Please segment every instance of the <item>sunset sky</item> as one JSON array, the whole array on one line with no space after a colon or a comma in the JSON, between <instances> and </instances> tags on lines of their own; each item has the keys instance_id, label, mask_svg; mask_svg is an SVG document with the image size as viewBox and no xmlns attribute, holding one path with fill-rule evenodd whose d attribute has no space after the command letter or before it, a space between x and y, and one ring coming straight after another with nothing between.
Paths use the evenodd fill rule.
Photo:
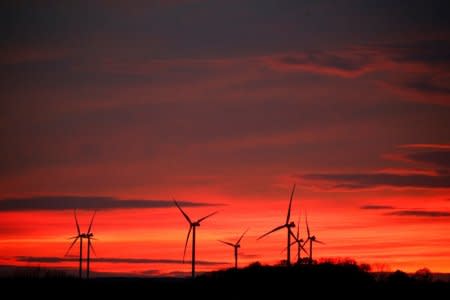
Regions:
<instances>
[{"instance_id":1,"label":"sunset sky","mask_svg":"<svg viewBox=\"0 0 450 300\"><path fill-rule=\"evenodd\" d=\"M285 221L291 188L296 183L291 219L296 223L301 214L301 235L306 236L305 212L313 234L326 243L313 248L316 259L350 258L373 265L374 270L403 270L409 272L425 267L435 272L450 272L450 16L449 1L344 0L339 1L304 0L280 1L259 0L25 1L4 0L0 4L0 266L42 266L77 270L77 248L64 257L76 229L72 210L77 207L81 230L86 230L93 211L98 210L93 226L95 254L90 270L98 275L154 276L190 274L190 264L181 264L188 224L171 200L175 197L194 220L218 210L197 229L197 269L202 271L233 267L233 249L216 240L235 242L248 227L249 231L240 244L240 267L256 261L271 265L285 259L286 233L280 231L260 240L256 238Z\"/></svg>"}]
</instances>

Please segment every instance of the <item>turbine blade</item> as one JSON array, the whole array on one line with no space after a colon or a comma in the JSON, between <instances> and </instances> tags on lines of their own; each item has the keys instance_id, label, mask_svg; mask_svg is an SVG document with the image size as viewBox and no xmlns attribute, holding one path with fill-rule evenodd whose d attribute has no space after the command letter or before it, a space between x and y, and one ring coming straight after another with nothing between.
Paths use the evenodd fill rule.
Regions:
<instances>
[{"instance_id":1,"label":"turbine blade","mask_svg":"<svg viewBox=\"0 0 450 300\"><path fill-rule=\"evenodd\" d=\"M285 248L279 253L284 253L287 249L287 247L283 247ZM293 246L296 242L297 241L292 241L294 242L291 242L290 246Z\"/></svg>"},{"instance_id":2,"label":"turbine blade","mask_svg":"<svg viewBox=\"0 0 450 300\"><path fill-rule=\"evenodd\" d=\"M76 212L76 208L74 211L74 217L76 222L77 232L79 236L81 232L80 231L79 223L78 222Z\"/></svg>"},{"instance_id":3,"label":"turbine blade","mask_svg":"<svg viewBox=\"0 0 450 300\"><path fill-rule=\"evenodd\" d=\"M236 243L236 245L240 245L239 244L243 237L247 232L249 229L248 227L241 236Z\"/></svg>"},{"instance_id":4,"label":"turbine blade","mask_svg":"<svg viewBox=\"0 0 450 300\"><path fill-rule=\"evenodd\" d=\"M308 240L310 237L310 232L308 223L307 214L305 213L306 224L307 230Z\"/></svg>"},{"instance_id":5,"label":"turbine blade","mask_svg":"<svg viewBox=\"0 0 450 300\"><path fill-rule=\"evenodd\" d=\"M76 237L76 238L72 243L66 252L64 256L67 256L70 251L74 245L75 245L79 238L80 237Z\"/></svg>"},{"instance_id":6,"label":"turbine blade","mask_svg":"<svg viewBox=\"0 0 450 300\"><path fill-rule=\"evenodd\" d=\"M187 236L187 238L185 244L183 256L183 262L184 264L185 257L187 246L189 239L192 228L192 227L190 224L189 230Z\"/></svg>"},{"instance_id":7,"label":"turbine blade","mask_svg":"<svg viewBox=\"0 0 450 300\"><path fill-rule=\"evenodd\" d=\"M294 184L291 194L290 199L288 210L286 221L286 224L288 224L290 219L291 207L293 197L295 190L296 184Z\"/></svg>"},{"instance_id":8,"label":"turbine blade","mask_svg":"<svg viewBox=\"0 0 450 300\"><path fill-rule=\"evenodd\" d=\"M308 237L303 243L302 247L304 247L304 245L305 245L309 242L310 238Z\"/></svg>"},{"instance_id":9,"label":"turbine blade","mask_svg":"<svg viewBox=\"0 0 450 300\"><path fill-rule=\"evenodd\" d=\"M199 223L206 219L207 218L212 217L210 216L214 215L218 213L218 211L216 211L196 221Z\"/></svg>"},{"instance_id":10,"label":"turbine blade","mask_svg":"<svg viewBox=\"0 0 450 300\"><path fill-rule=\"evenodd\" d=\"M300 233L300 226L301 222L300 224L301 218L301 213L300 211L297 225L297 232L296 234L297 238L296 237L297 241L300 237L299 235Z\"/></svg>"},{"instance_id":11,"label":"turbine blade","mask_svg":"<svg viewBox=\"0 0 450 300\"><path fill-rule=\"evenodd\" d=\"M326 244L323 242L318 240L314 240L314 242L321 244Z\"/></svg>"},{"instance_id":12,"label":"turbine blade","mask_svg":"<svg viewBox=\"0 0 450 300\"><path fill-rule=\"evenodd\" d=\"M93 222L95 216L97 211L94 211L93 215L92 215L89 227L87 232L88 234L91 233L91 230Z\"/></svg>"},{"instance_id":13,"label":"turbine blade","mask_svg":"<svg viewBox=\"0 0 450 300\"><path fill-rule=\"evenodd\" d=\"M294 241L294 242L298 241L297 237L293 234L292 230L289 228L289 234L293 237Z\"/></svg>"},{"instance_id":14,"label":"turbine blade","mask_svg":"<svg viewBox=\"0 0 450 300\"><path fill-rule=\"evenodd\" d=\"M97 256L95 250L93 246L93 243L91 242L89 242L89 246L94 255Z\"/></svg>"},{"instance_id":15,"label":"turbine blade","mask_svg":"<svg viewBox=\"0 0 450 300\"><path fill-rule=\"evenodd\" d=\"M217 240L220 242L230 246L234 247L235 245L229 242L223 241L221 240Z\"/></svg>"},{"instance_id":16,"label":"turbine blade","mask_svg":"<svg viewBox=\"0 0 450 300\"><path fill-rule=\"evenodd\" d=\"M304 245L307 243L305 242L302 244L303 243L299 243L301 249L306 253L308 253L304 247Z\"/></svg>"},{"instance_id":17,"label":"turbine blade","mask_svg":"<svg viewBox=\"0 0 450 300\"><path fill-rule=\"evenodd\" d=\"M184 216L189 223L190 224L192 224L192 222L188 215L184 212L175 199L173 199L173 200L175 204Z\"/></svg>"},{"instance_id":18,"label":"turbine blade","mask_svg":"<svg viewBox=\"0 0 450 300\"><path fill-rule=\"evenodd\" d=\"M283 228L286 227L286 224L282 225L281 225L275 228L259 237L258 237L257 241L258 240L270 234Z\"/></svg>"},{"instance_id":19,"label":"turbine blade","mask_svg":"<svg viewBox=\"0 0 450 300\"><path fill-rule=\"evenodd\" d=\"M305 254L309 255L309 254L303 246L301 246L301 250L303 250Z\"/></svg>"}]
</instances>

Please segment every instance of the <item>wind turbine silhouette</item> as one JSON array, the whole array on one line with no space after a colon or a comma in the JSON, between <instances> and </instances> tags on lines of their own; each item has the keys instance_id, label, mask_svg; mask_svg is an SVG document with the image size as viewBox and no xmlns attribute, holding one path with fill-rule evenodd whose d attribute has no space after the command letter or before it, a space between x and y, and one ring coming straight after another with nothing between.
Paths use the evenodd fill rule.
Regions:
<instances>
[{"instance_id":1,"label":"wind turbine silhouette","mask_svg":"<svg viewBox=\"0 0 450 300\"><path fill-rule=\"evenodd\" d=\"M290 266L290 244L291 246L290 238L293 234L291 230L291 228L295 227L295 223L294 222L290 222L290 218L291 206L293 197L295 190L296 185L294 183L290 198L286 221L285 224L279 226L264 234L258 238L258 240L274 232L282 229L285 228L287 229L287 261L286 259L287 266Z\"/></svg>"},{"instance_id":2,"label":"wind turbine silhouette","mask_svg":"<svg viewBox=\"0 0 450 300\"><path fill-rule=\"evenodd\" d=\"M235 244L228 242L220 240L218 240L218 241L230 246L234 248L235 267L236 270L238 267L238 248L240 248L240 242L243 237L249 229L246 229L239 239L237 241Z\"/></svg>"},{"instance_id":3,"label":"wind turbine silhouette","mask_svg":"<svg viewBox=\"0 0 450 300\"><path fill-rule=\"evenodd\" d=\"M86 276L87 274L87 279L89 279L90 269L90 251L91 249L95 256L96 254L92 244L91 240L95 240L94 236L91 230L92 228L93 221L96 214L96 211L94 211L94 213L91 219L89 227L87 233L85 234L88 241L87 252L87 271Z\"/></svg>"},{"instance_id":4,"label":"wind turbine silhouette","mask_svg":"<svg viewBox=\"0 0 450 300\"><path fill-rule=\"evenodd\" d=\"M192 261L191 259L192 267L192 278L196 277L195 276L195 245L196 231L196 227L200 226L200 223L207 218L217 213L217 211L214 212L206 216L201 218L194 222L192 222L188 215L184 212L175 199L174 200L175 204L189 223L189 229L184 249L183 259L183 263L184 262L187 246L189 239L191 231L192 231Z\"/></svg>"},{"instance_id":5,"label":"wind turbine silhouette","mask_svg":"<svg viewBox=\"0 0 450 300\"><path fill-rule=\"evenodd\" d=\"M79 260L79 278L82 278L82 242L84 237L85 239L85 234L81 233L78 221L77 219L76 210L74 210L74 215L77 231L77 235L70 238L68 239L73 239L73 241L72 243L68 249L65 254L66 257L70 251L79 239L80 241Z\"/></svg>"},{"instance_id":6,"label":"wind turbine silhouette","mask_svg":"<svg viewBox=\"0 0 450 300\"><path fill-rule=\"evenodd\" d=\"M310 231L308 223L307 214L305 214L306 220L307 233L308 237L306 241L305 240L305 245L309 240L310 245L309 256L309 264L312 264L313 260L312 261L313 251L313 243L325 244L321 241L317 240L315 235L310 236Z\"/></svg>"},{"instance_id":7,"label":"wind turbine silhouette","mask_svg":"<svg viewBox=\"0 0 450 300\"><path fill-rule=\"evenodd\" d=\"M301 250L302 250L307 254L309 253L305 250L304 245L307 243L301 238L300 237L300 216L299 214L297 230L296 235L292 236L294 237L294 240L291 245L296 244L297 244L297 262L298 264L301 260Z\"/></svg>"},{"instance_id":8,"label":"wind turbine silhouette","mask_svg":"<svg viewBox=\"0 0 450 300\"><path fill-rule=\"evenodd\" d=\"M79 261L79 278L82 278L82 265L83 257L82 259L83 249L83 239L88 239L88 244L87 265L87 278L89 278L89 272L90 254L89 250L91 247L95 254L95 252L90 241L92 238L93 240L93 234L91 233L91 229L94 216L95 216L95 211L91 220L90 225L88 231L88 233L83 233L81 232L76 213L76 210L74 210L74 216L76 224L77 231L77 235L70 238L68 239L73 239L72 243L66 252L65 256L67 256L71 250L78 240L80 240Z\"/></svg>"}]
</instances>

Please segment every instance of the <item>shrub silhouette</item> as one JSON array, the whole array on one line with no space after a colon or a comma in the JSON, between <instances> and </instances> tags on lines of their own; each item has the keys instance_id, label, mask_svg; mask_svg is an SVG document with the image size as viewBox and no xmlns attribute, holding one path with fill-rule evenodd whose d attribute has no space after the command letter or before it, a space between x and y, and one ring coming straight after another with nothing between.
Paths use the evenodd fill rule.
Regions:
<instances>
[{"instance_id":1,"label":"shrub silhouette","mask_svg":"<svg viewBox=\"0 0 450 300\"><path fill-rule=\"evenodd\" d=\"M4 293L13 292L16 298L21 298L31 291L34 297L40 296L61 299L61 292L70 291L70 297L99 296L103 298L109 295L115 295L111 298L122 297L128 300L146 295L163 295L156 298L170 299L176 296L199 299L212 299L221 298L240 299L271 298L278 299L282 297L301 298L308 294L320 298L319 294L323 296L330 294L334 297L366 299L365 298L379 298L389 295L400 295L404 298L411 296L423 296L427 299L434 295L444 295L450 293L450 283L428 280L430 274L429 270L419 270L415 275L411 276L401 271L394 272L381 279L376 279L374 274L367 272L367 265L358 265L352 261L341 261L337 263L326 262L313 265L305 264L298 264L288 267L279 265L269 266L256 262L242 269L228 269L205 273L194 279L188 278L94 278L90 280L81 280L77 278L54 276L39 276L8 278L2 280L2 288Z\"/></svg>"}]
</instances>

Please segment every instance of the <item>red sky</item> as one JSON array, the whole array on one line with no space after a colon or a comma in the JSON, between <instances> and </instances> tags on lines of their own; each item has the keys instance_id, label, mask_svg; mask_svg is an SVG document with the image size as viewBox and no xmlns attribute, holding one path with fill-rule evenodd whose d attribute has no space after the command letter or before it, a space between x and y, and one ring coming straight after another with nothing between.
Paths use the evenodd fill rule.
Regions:
<instances>
[{"instance_id":1,"label":"red sky","mask_svg":"<svg viewBox=\"0 0 450 300\"><path fill-rule=\"evenodd\" d=\"M301 213L301 233L305 235L305 211L314 234L327 244L315 247L315 258L351 258L374 265L374 269L414 271L426 267L436 272L450 272L450 97L448 4L438 1L409 1L407 5L381 1L349 1L339 6L328 1L176 1L94 2L88 9L81 4L52 4L35 1L28 5L5 0L0 6L3 38L0 44L0 144L0 265L48 266L77 268L76 262L62 258L76 232L72 208L79 207L79 221L87 228L92 210L99 208L94 224L96 259L92 265L92 271L134 274L138 276L189 272L189 264L180 264L188 225L171 201L172 197L191 205L184 208L194 220L218 209L219 213L203 222L197 233L199 271L229 267L233 261L232 250L216 240L236 240L246 228L251 228L242 241L240 261L243 266L252 262L276 263L284 258L285 233L279 232L257 242L257 237L284 222L292 184L297 183L292 212L295 223Z\"/></svg>"}]
</instances>

